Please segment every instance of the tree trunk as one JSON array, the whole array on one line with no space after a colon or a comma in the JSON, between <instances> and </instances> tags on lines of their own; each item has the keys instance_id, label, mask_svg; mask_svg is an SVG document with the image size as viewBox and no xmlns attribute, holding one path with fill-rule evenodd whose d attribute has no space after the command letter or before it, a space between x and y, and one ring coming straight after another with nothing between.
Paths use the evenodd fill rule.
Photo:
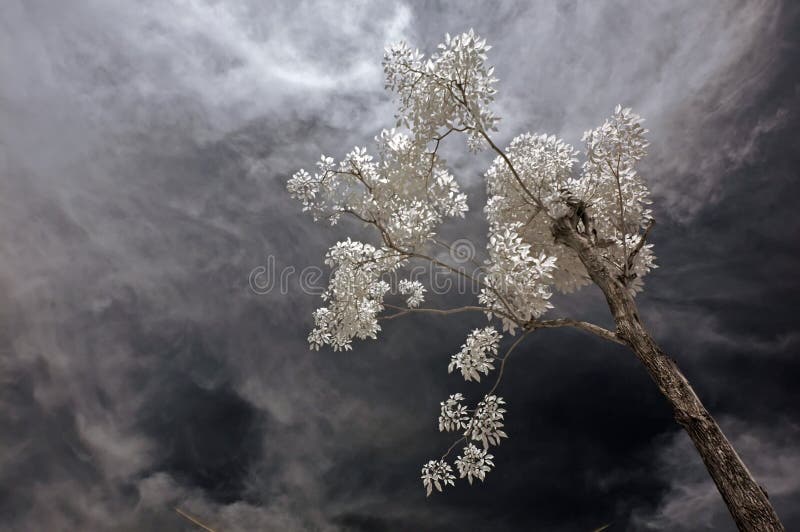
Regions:
<instances>
[{"instance_id":1,"label":"tree trunk","mask_svg":"<svg viewBox=\"0 0 800 532\"><path fill-rule=\"evenodd\" d=\"M619 277L612 274L607 263L589 237L579 233L574 220L565 218L555 223L553 231L556 239L576 251L594 283L603 291L616 324L616 333L634 352L673 409L675 419L686 431L700 455L725 502L739 530L751 532L769 532L785 530L768 499L766 491L759 486L715 421L705 408L691 386L674 361L661 350L641 323L635 301Z\"/></svg>"}]
</instances>

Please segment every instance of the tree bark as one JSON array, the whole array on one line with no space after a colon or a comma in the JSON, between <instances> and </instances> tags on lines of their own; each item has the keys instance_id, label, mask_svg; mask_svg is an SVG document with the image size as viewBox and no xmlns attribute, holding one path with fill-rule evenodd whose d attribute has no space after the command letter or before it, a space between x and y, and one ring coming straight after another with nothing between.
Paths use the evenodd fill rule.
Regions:
<instances>
[{"instance_id":1,"label":"tree bark","mask_svg":"<svg viewBox=\"0 0 800 532\"><path fill-rule=\"evenodd\" d=\"M578 231L575 218L566 217L554 223L553 232L556 240L573 249L579 256L593 282L601 289L604 294L616 324L616 334L630 347L673 409L675 419L687 432L724 500L739 530L750 532L769 532L785 530L772 506L764 489L759 486L716 422L708 412L675 362L662 351L641 323L636 304L620 276L614 274L608 262L593 243L593 236Z\"/></svg>"}]
</instances>

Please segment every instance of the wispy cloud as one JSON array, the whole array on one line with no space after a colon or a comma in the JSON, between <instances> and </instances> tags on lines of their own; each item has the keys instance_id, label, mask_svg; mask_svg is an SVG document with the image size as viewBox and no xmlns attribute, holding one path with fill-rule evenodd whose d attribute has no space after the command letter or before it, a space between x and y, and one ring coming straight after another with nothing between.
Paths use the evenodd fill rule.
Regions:
<instances>
[{"instance_id":1,"label":"wispy cloud","mask_svg":"<svg viewBox=\"0 0 800 532\"><path fill-rule=\"evenodd\" d=\"M530 447L510 445L502 474L483 488L425 502L416 473L420 461L439 450L433 421L439 400L449 392L445 355L458 346L467 330L436 323L391 324L382 343L363 343L354 354L309 353L304 340L314 300L304 294L254 296L247 288L247 274L270 252L286 267L318 264L326 246L340 234L313 225L284 194L285 176L326 152L337 156L391 123L392 105L383 88L380 61L386 43L404 38L430 51L443 35L474 27L495 46L490 55L499 68L503 140L528 129L559 133L574 141L622 101L646 116L654 140L650 172L661 212L697 229L698 208L726 183L728 166L755 164L763 157L761 139L793 124L797 116L787 101L761 106L755 99L774 79L781 39L780 10L767 2L732 3L502 2L465 8L462 3L334 2L55 2L10 0L0 6L0 318L0 487L0 512L17 530L164 529L180 526L169 505L178 504L226 530L418 528L422 522L443 530L468 527L482 517L498 531L554 511L549 502L535 511L492 513L480 497L492 492L500 505L518 501L497 486L546 495L551 478L529 479ZM699 306L685 315L667 305L651 313L657 320L708 324L707 333L687 327L687 345L729 346L750 341L758 351L790 350L797 337L733 334L713 316L698 322ZM530 389L556 393L555 363L540 357L512 390L530 399ZM477 205L486 155L468 160L451 151L459 178L470 184ZM521 411L515 441L534 436ZM483 233L478 211L459 231ZM594 428L568 437L596 447ZM550 448L554 470L568 468L567 457ZM701 270L697 284L729 283ZM607 371L607 360L586 361L588 371ZM575 299L572 306L587 313L596 307ZM549 409L547 398L536 396L535 408ZM560 433L557 420L541 430ZM753 301L763 292L748 284ZM575 352L595 349L575 342ZM620 383L633 378L621 368ZM536 349L550 353L545 339Z\"/></svg>"}]
</instances>

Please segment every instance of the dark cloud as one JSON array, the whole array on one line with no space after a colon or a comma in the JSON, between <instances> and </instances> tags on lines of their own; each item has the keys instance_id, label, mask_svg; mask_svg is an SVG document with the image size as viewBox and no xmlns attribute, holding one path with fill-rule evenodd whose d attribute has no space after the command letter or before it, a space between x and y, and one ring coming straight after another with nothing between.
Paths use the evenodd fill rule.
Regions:
<instances>
[{"instance_id":1,"label":"dark cloud","mask_svg":"<svg viewBox=\"0 0 800 532\"><path fill-rule=\"evenodd\" d=\"M654 512L642 515L634 513L632 520L633 526L647 530L735 530L724 504L700 459L694 455L691 441L682 432L662 439L656 460L656 473L658 477L668 482L669 487ZM777 427L767 427L743 423L734 419L721 419L721 425L753 473L769 494L770 499L785 523L793 523L798 519L796 503L800 482L795 472L800 464L800 451L796 445L798 426L792 423L783 423Z\"/></svg>"},{"instance_id":2,"label":"dark cloud","mask_svg":"<svg viewBox=\"0 0 800 532\"><path fill-rule=\"evenodd\" d=\"M349 353L308 352L305 339L317 299L301 290L297 272L320 261L328 245L358 227L329 230L312 223L284 193L285 177L323 152L338 156L390 124L393 109L381 83L381 47L402 37L430 51L443 34L473 27L489 39L500 80L501 141L527 129L559 133L573 143L622 101L647 117L653 145L646 169L653 185L659 224L653 236L661 267L649 277L641 302L644 320L682 366L771 495L789 530L799 525L797 471L798 285L797 146L797 8L770 2L559 2L500 2L489 5L305 2L293 6L191 2L11 2L0 7L0 271L0 512L5 530L191 530L171 509L176 505L222 530L590 530L610 522L613 530L729 530L732 522L660 396L629 353L574 331L541 331L516 353L501 391L509 402L509 439L496 452L497 468L480 487L461 486L427 501L417 475L421 464L451 443L434 429L439 400L458 390L478 393L446 373L447 357L481 319L410 319L388 322L379 342L361 342ZM445 232L481 240L482 173L489 156L465 157L457 143L446 148L452 166L471 192L472 217ZM272 254L277 268L294 267L285 293L253 294L247 277ZM558 312L609 323L599 292L557 298Z\"/></svg>"}]
</instances>

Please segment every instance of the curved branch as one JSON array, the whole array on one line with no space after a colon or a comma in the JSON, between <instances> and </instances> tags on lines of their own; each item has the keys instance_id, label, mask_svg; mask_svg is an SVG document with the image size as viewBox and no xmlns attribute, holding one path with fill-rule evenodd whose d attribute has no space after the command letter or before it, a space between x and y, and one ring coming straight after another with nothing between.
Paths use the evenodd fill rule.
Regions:
<instances>
[{"instance_id":1,"label":"curved branch","mask_svg":"<svg viewBox=\"0 0 800 532\"><path fill-rule=\"evenodd\" d=\"M395 313L387 316L380 316L379 319L389 320L412 313L427 313L443 315L447 315L465 312L469 312L473 311L480 312L489 312L489 309L477 306L465 306L446 309L428 308L405 308L400 306L388 304L384 304L385 307L399 311Z\"/></svg>"},{"instance_id":2,"label":"curved branch","mask_svg":"<svg viewBox=\"0 0 800 532\"><path fill-rule=\"evenodd\" d=\"M199 527L208 532L215 532L214 530L186 512L177 507L174 507L175 512L180 516L195 525Z\"/></svg>"},{"instance_id":3,"label":"curved branch","mask_svg":"<svg viewBox=\"0 0 800 532\"><path fill-rule=\"evenodd\" d=\"M490 146L505 162L517 182L529 198L532 199L537 207L547 213L546 209L538 197L536 197L524 183L505 152L496 145L489 136L482 128L478 128L477 130Z\"/></svg>"},{"instance_id":4,"label":"curved branch","mask_svg":"<svg viewBox=\"0 0 800 532\"><path fill-rule=\"evenodd\" d=\"M525 337L533 331L531 330L526 330L509 348L503 356L501 360L501 364L498 373L497 377L493 386L489 392L485 395L492 395L496 389L499 385L503 377L505 365L508 358L514 350L522 341Z\"/></svg>"},{"instance_id":5,"label":"curved branch","mask_svg":"<svg viewBox=\"0 0 800 532\"><path fill-rule=\"evenodd\" d=\"M463 270L458 269L435 258L421 253L404 250L396 245L392 240L389 234L381 224L375 219L366 219L350 209L344 209L339 212L352 215L359 220L367 224L374 226L379 232L385 245L389 248L408 258L414 257L426 260L433 264L444 268L471 281L492 292L498 297L505 307L507 311L506 313L497 313L510 319L521 326L520 320L516 317L510 305L500 293L482 280L467 273ZM438 245L450 248L445 242L437 241Z\"/></svg>"},{"instance_id":6,"label":"curved branch","mask_svg":"<svg viewBox=\"0 0 800 532\"><path fill-rule=\"evenodd\" d=\"M546 208L537 196L535 196L525 184L505 152L496 145L488 134L480 124L480 119L474 114L473 110L468 104L464 87L460 84L456 84L462 95L461 99L455 98L467 111L474 120L477 127L475 128L478 132L495 152L503 159L517 182L528 197L533 200L535 205L549 215Z\"/></svg>"},{"instance_id":7,"label":"curved branch","mask_svg":"<svg viewBox=\"0 0 800 532\"><path fill-rule=\"evenodd\" d=\"M493 386L490 391L485 394L485 396L492 395L500 383L503 377L505 365L508 358L515 349L522 341L525 337L533 331L527 329L524 333L523 332L508 349L501 359L501 364ZM467 441L467 436L462 436L462 437L453 442L441 457L443 461L455 447L455 446L462 441Z\"/></svg>"},{"instance_id":8,"label":"curved branch","mask_svg":"<svg viewBox=\"0 0 800 532\"><path fill-rule=\"evenodd\" d=\"M453 442L441 457L441 460L444 460L449 454L460 442L465 441L466 441L466 437L462 435L462 437Z\"/></svg>"},{"instance_id":9,"label":"curved branch","mask_svg":"<svg viewBox=\"0 0 800 532\"><path fill-rule=\"evenodd\" d=\"M613 332L588 322L563 318L540 321L531 321L526 324L523 332L508 349L502 357L497 376L492 387L485 395L492 395L496 390L502 380L507 360L520 343L530 334L534 332L536 329L566 327L574 327L591 333L613 342L623 345L628 345ZM463 436L452 443L445 453L443 454L441 459L445 459L458 443L467 439Z\"/></svg>"}]
</instances>

